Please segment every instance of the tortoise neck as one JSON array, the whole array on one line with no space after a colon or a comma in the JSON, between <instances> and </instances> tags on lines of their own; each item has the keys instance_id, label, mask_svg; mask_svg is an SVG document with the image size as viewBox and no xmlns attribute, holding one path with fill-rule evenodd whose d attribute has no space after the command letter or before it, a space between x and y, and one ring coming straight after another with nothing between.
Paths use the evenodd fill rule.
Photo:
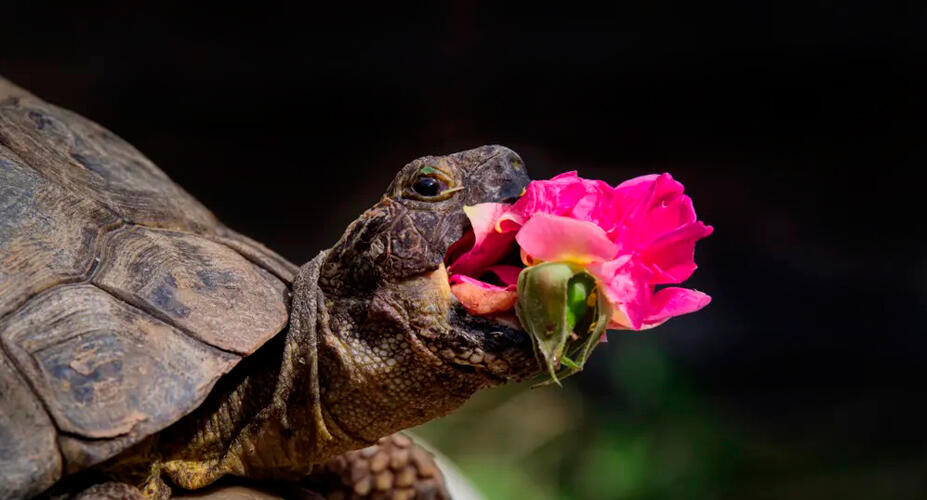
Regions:
<instances>
[{"instance_id":1,"label":"tortoise neck","mask_svg":"<svg viewBox=\"0 0 927 500\"><path fill-rule=\"evenodd\" d=\"M319 366L319 343L322 336L330 336L330 319L325 304L325 297L318 285L319 270L328 252L324 251L301 268L293 283L293 295L289 327L282 350L272 397L265 407L258 413L230 447L230 451L236 451L247 476L299 476L308 474L313 466L345 451L367 445L344 432L325 410L321 396ZM265 365L254 370L268 370Z\"/></svg>"}]
</instances>

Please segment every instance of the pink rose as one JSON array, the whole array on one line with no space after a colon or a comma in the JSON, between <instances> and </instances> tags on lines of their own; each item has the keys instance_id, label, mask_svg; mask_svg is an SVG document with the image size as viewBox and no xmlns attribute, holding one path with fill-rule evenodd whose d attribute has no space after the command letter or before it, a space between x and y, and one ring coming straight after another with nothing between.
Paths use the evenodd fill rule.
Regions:
<instances>
[{"instance_id":1,"label":"pink rose","mask_svg":"<svg viewBox=\"0 0 927 500\"><path fill-rule=\"evenodd\" d=\"M523 267L504 261L518 246L522 263L531 266L544 262L565 262L582 268L592 276L612 309L607 328L639 330L655 327L672 317L696 311L710 303L710 297L700 291L677 287L666 287L656 290L657 285L677 284L689 278L697 267L694 261L694 243L712 233L712 228L697 220L691 199L683 193L683 185L667 174L641 176L612 187L602 181L579 178L575 172L567 172L549 180L531 182L523 196L513 204L487 203L465 208L474 232L449 251L451 289L462 305L472 313L484 315L505 313L513 308L517 299L516 283Z\"/></svg>"}]
</instances>

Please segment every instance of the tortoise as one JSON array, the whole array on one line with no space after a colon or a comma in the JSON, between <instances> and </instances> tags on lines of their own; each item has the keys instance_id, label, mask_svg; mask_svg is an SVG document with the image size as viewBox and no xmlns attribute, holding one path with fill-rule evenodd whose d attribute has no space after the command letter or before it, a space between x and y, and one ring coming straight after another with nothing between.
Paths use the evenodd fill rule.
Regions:
<instances>
[{"instance_id":1,"label":"tortoise","mask_svg":"<svg viewBox=\"0 0 927 500\"><path fill-rule=\"evenodd\" d=\"M487 146L448 155L420 157L401 168L381 199L351 224L335 244L299 268L261 244L231 230L130 145L96 123L45 102L0 77L0 444L0 498L165 498L233 477L300 485L302 493L410 498L447 495L428 455L396 432L451 412L478 390L539 373L529 338L514 325L469 315L450 293L445 266L446 252L470 229L463 206L516 199L529 181L523 160L508 147ZM389 467L392 475L372 475Z\"/></svg>"}]
</instances>

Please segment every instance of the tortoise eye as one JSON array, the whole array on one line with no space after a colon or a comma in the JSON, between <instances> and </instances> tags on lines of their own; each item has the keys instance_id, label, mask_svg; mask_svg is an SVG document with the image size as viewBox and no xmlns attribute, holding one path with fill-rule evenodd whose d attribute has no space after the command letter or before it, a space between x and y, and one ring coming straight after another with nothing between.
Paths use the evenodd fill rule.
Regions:
<instances>
[{"instance_id":1,"label":"tortoise eye","mask_svg":"<svg viewBox=\"0 0 927 500\"><path fill-rule=\"evenodd\" d=\"M418 169L412 183L403 190L402 196L410 199L427 202L437 202L449 199L455 193L464 189L463 186L459 186L457 181L454 176L439 168L434 166L425 166Z\"/></svg>"},{"instance_id":2,"label":"tortoise eye","mask_svg":"<svg viewBox=\"0 0 927 500\"><path fill-rule=\"evenodd\" d=\"M434 197L446 190L447 186L440 180L434 177L428 176L420 176L415 182L412 187L413 191L418 194L425 197Z\"/></svg>"}]
</instances>

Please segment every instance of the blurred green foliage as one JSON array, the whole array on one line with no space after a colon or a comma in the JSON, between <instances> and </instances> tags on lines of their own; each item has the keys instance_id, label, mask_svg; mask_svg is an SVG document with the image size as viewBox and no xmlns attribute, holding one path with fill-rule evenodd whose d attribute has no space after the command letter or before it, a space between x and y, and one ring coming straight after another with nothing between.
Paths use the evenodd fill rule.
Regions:
<instances>
[{"instance_id":1,"label":"blurred green foliage","mask_svg":"<svg viewBox=\"0 0 927 500\"><path fill-rule=\"evenodd\" d=\"M548 387L530 390L530 383L496 389L477 396L466 408L446 418L421 427L415 431L447 453L490 499L521 498L543 499L566 498L625 498L629 499L702 498L712 497L725 473L723 455L733 453L732 445L680 374L674 372L659 351L643 343L613 354L605 380L589 380L590 372L570 379L563 390ZM593 384L600 393L620 395L616 400L597 402L578 393L578 384ZM592 363L603 361L601 353Z\"/></svg>"},{"instance_id":2,"label":"blurred green foliage","mask_svg":"<svg viewBox=\"0 0 927 500\"><path fill-rule=\"evenodd\" d=\"M839 435L818 424L810 433L796 428L779 435L727 408L723 398L715 398L689 382L693 379L673 364L646 335L625 336L600 347L590 363L590 369L564 382L564 389L553 387L530 389L531 382L484 391L457 413L415 429L416 433L447 454L489 499L727 499L913 498L927 490L923 461L890 461L847 456Z\"/></svg>"}]
</instances>

